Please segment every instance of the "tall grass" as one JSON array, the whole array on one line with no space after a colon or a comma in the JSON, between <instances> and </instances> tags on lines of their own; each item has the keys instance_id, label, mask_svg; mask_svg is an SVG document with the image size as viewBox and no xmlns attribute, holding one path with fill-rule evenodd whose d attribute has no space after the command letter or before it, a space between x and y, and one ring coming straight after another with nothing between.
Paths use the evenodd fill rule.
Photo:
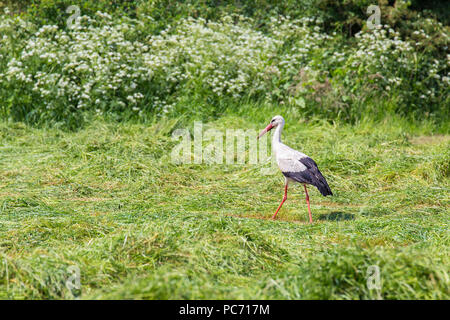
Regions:
<instances>
[{"instance_id":1,"label":"tall grass","mask_svg":"<svg viewBox=\"0 0 450 320\"><path fill-rule=\"evenodd\" d=\"M171 139L171 131L178 126L191 126L190 122L176 124L172 119L162 119L149 125L95 121L77 132L31 128L22 124L1 124L0 195L0 298L69 299L74 295L83 298L144 298L175 299L192 298L369 299L449 299L448 256L449 245L448 230L450 142L447 135L433 135L433 123L416 127L398 117L383 123L368 120L355 125L332 124L318 119L308 121L287 109L265 110L261 115L253 107L239 115L228 114L208 124L220 130L232 128L262 128L274 112L283 114L287 122L284 135L285 143L314 157L335 194L334 198L323 198L316 189L310 189L314 224L309 226L306 206L301 188L292 188L277 221L269 220L282 196L283 179L280 173L262 176L259 165L173 165L169 154L176 142ZM81 270L81 289L71 292L65 284L71 274L68 269L73 264ZM377 290L367 288L368 267L376 265L380 269L381 289Z\"/></svg>"}]
</instances>

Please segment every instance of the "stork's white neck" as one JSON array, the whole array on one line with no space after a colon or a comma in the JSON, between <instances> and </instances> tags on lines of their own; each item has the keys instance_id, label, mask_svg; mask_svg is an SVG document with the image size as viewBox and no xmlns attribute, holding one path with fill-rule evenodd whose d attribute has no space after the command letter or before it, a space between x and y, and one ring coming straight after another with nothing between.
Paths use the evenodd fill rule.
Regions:
<instances>
[{"instance_id":1,"label":"stork's white neck","mask_svg":"<svg viewBox=\"0 0 450 320\"><path fill-rule=\"evenodd\" d=\"M284 122L281 123L281 124L277 126L273 135L272 140L272 147L276 150L278 146L281 142L281 134L284 126Z\"/></svg>"}]
</instances>

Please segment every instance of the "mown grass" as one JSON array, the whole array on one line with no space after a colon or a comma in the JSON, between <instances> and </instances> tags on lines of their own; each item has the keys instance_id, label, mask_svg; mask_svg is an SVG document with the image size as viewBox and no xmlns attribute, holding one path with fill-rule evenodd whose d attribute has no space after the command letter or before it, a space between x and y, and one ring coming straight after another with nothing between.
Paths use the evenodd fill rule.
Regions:
<instances>
[{"instance_id":1,"label":"mown grass","mask_svg":"<svg viewBox=\"0 0 450 320\"><path fill-rule=\"evenodd\" d=\"M77 132L68 132L57 129L34 128L17 123L0 123L0 298L69 299L74 297L65 285L69 265L79 266L81 274L81 290L74 291L75 296L84 299L102 298L165 299L263 299L267 298L294 299L449 299L449 182L450 138L448 134L436 134L432 124L413 125L393 117L382 122L361 121L355 125L332 124L318 120L307 121L291 110L272 110L260 109L260 113L243 111L238 115L233 111L207 124L220 130L246 128L261 129L272 115L279 112L287 118L283 141L315 158L336 196L323 198L316 189L310 188L314 223L310 226L302 188L292 188L277 221L269 220L282 197L282 174L260 175L260 165L173 165L170 160L170 151L177 142L172 140L171 132L182 125L192 129L192 122L181 123L171 119L162 119L144 124L95 121ZM367 267L377 265L381 272L381 290L367 289Z\"/></svg>"}]
</instances>

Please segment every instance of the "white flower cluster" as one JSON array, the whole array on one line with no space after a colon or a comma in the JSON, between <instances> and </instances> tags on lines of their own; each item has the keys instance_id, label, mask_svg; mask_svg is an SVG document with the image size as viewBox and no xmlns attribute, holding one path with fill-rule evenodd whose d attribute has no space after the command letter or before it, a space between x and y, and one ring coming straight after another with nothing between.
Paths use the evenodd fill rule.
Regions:
<instances>
[{"instance_id":1,"label":"white flower cluster","mask_svg":"<svg viewBox=\"0 0 450 320\"><path fill-rule=\"evenodd\" d=\"M319 19L311 18L304 18L297 20L291 20L287 17L281 17L271 19L270 29L274 38L279 39L281 45L280 49L284 49L284 44L289 44L289 51L280 50L280 61L278 67L284 76L289 75L297 75L301 67L309 66L312 56L323 47L325 46L325 41L330 40L332 37L323 32L320 26L323 22Z\"/></svg>"},{"instance_id":2,"label":"white flower cluster","mask_svg":"<svg viewBox=\"0 0 450 320\"><path fill-rule=\"evenodd\" d=\"M355 35L357 41L356 46L348 47L344 47L342 52L336 52L331 58L331 64L343 66L348 73L352 73L352 82L362 82L367 83L369 80L375 83L384 91L388 92L395 88L403 88L403 82L416 78L416 82L412 86L416 92L423 92L422 99L429 98L435 98L436 91L444 91L448 90L448 80L450 73L441 78L439 74L449 69L450 64L419 53L414 47L418 44L411 41L401 40L399 32L395 31L387 25L385 25L373 30L361 31ZM422 30L415 33L423 35L426 33Z\"/></svg>"},{"instance_id":3,"label":"white flower cluster","mask_svg":"<svg viewBox=\"0 0 450 320\"><path fill-rule=\"evenodd\" d=\"M142 37L135 28L142 22L131 19L114 24L110 16L99 12L95 18L83 16L78 19L78 23L66 31L48 24L33 32L33 26L22 26L30 33L18 55L9 59L4 72L0 73L0 82L16 83L16 88L28 88L45 108L52 108L61 103L69 103L78 109L93 108L97 110L107 110L112 107L123 108L128 106L135 111L148 108L165 112L172 106L169 98L172 93L182 89L207 91L218 97L225 95L238 98L248 93L268 92L268 78L297 74L301 65L309 62L308 56L329 36L320 32L319 22L309 18L291 21L287 18L272 19L269 34L253 30L247 18L240 17L237 24L228 15L218 22L207 22L202 19L185 19L156 35ZM2 44L11 48L12 37L5 34ZM283 51L285 43L294 44L288 54Z\"/></svg>"},{"instance_id":4,"label":"white flower cluster","mask_svg":"<svg viewBox=\"0 0 450 320\"><path fill-rule=\"evenodd\" d=\"M363 74L368 75L376 75L372 79L382 85L385 90L389 91L393 85L400 85L402 80L398 75L410 74L415 65L411 63L410 59L413 48L411 44L400 39L400 34L387 26L375 29L368 32L362 31L354 36L358 39L356 50L348 57L347 63L352 70L358 70L359 75ZM361 78L365 81L367 78Z\"/></svg>"},{"instance_id":5,"label":"white flower cluster","mask_svg":"<svg viewBox=\"0 0 450 320\"><path fill-rule=\"evenodd\" d=\"M160 35L149 38L150 52L142 56L144 66L149 70L149 77L154 75L155 69L165 77L167 81L175 85L188 81L192 87L202 90L210 90L218 96L226 94L238 98L250 88L260 87L267 61L275 56L280 42L264 35L260 32L253 30L244 22L235 25L230 17L225 17L221 22L207 22L202 19L189 19L181 21L173 30L165 30Z\"/></svg>"}]
</instances>

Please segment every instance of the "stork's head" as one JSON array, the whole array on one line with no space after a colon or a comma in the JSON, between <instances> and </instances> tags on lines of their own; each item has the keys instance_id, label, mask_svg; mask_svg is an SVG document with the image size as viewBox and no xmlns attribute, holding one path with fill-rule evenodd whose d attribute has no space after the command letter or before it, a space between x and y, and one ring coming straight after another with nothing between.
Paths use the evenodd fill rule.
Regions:
<instances>
[{"instance_id":1,"label":"stork's head","mask_svg":"<svg viewBox=\"0 0 450 320\"><path fill-rule=\"evenodd\" d=\"M268 126L263 130L261 132L258 136L257 139L258 139L266 133L272 129L280 125L283 125L284 123L285 122L283 117L279 115L275 116L274 116Z\"/></svg>"}]
</instances>

